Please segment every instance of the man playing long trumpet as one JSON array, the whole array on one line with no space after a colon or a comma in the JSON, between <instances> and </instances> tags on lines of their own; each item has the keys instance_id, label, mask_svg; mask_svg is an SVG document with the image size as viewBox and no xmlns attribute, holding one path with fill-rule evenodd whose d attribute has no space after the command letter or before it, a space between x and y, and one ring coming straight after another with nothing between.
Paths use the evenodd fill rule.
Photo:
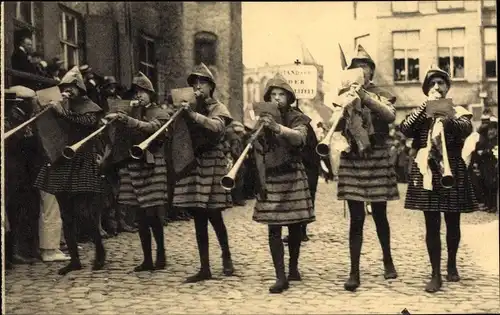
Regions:
<instances>
[{"instance_id":1,"label":"man playing long trumpet","mask_svg":"<svg viewBox=\"0 0 500 315\"><path fill-rule=\"evenodd\" d=\"M188 209L194 217L195 228L201 268L198 273L187 278L185 282L190 283L207 280L212 278L210 267L209 254L208 224L209 220L214 229L222 251L223 273L227 276L232 276L234 272L229 246L227 230L222 215L223 210L232 206L231 193L223 189L219 183L221 179L226 173L228 161L225 154L224 136L226 128L231 123L232 118L225 105L214 99L213 95L216 87L215 80L209 69L202 63L195 67L187 79L187 83L195 89L196 99L195 109L187 102L183 102L183 106L187 124L192 141L195 158L189 169L176 181L173 200L173 206Z\"/></svg>"},{"instance_id":2,"label":"man playing long trumpet","mask_svg":"<svg viewBox=\"0 0 500 315\"><path fill-rule=\"evenodd\" d=\"M162 139L156 138L149 147L145 149L142 156L137 160L130 157L119 162L119 182L118 203L120 207L127 207L135 212L138 218L139 234L144 259L142 263L133 269L137 272L164 269L166 265L163 224L165 215L168 193L167 171ZM140 71L133 81L132 85L134 104L130 115L121 112L107 114L106 119L117 119L117 125L115 131L117 137L126 137L138 144L144 140L146 136L150 136L160 129L170 118L167 112L153 101L156 95L152 82ZM151 230L157 244L156 260L154 266L152 258ZM110 154L103 158L108 159L113 156L113 146L108 143L106 151ZM161 133L159 137L165 137L165 133Z\"/></svg>"},{"instance_id":3,"label":"man playing long trumpet","mask_svg":"<svg viewBox=\"0 0 500 315\"><path fill-rule=\"evenodd\" d=\"M32 263L38 255L35 230L38 232L39 204L39 193L32 185L39 169L41 160L38 143L32 126L28 125L14 133L5 140L5 211L11 229L5 234L6 248L6 262L16 264ZM5 99L5 115L4 119L6 131L12 130L26 121L33 115L38 106L35 91L23 86L14 86L4 91Z\"/></svg>"},{"instance_id":4,"label":"man playing long trumpet","mask_svg":"<svg viewBox=\"0 0 500 315\"><path fill-rule=\"evenodd\" d=\"M35 187L56 196L60 209L64 235L71 259L70 263L57 272L62 275L82 268L78 252L77 237L77 220L83 213L88 220L95 245L95 259L93 265L93 270L100 270L104 266L105 258L105 251L99 229L99 222L104 184L99 172L97 161L96 141L89 141L80 149L76 153L72 159L61 158L51 165L46 162L42 167L35 182ZM73 67L62 79L59 86L65 99L63 102L56 102L52 104L53 109L59 119L63 119L68 126L67 130L69 143L74 143L80 140L95 130L99 123L99 119L103 110L86 96L86 90L83 79L78 67Z\"/></svg>"},{"instance_id":5,"label":"man playing long trumpet","mask_svg":"<svg viewBox=\"0 0 500 315\"><path fill-rule=\"evenodd\" d=\"M365 203L371 203L373 217L383 254L384 274L385 279L395 279L397 275L393 262L390 246L390 229L387 217L387 201L399 199L395 170L390 161L389 148L386 143L389 132L389 124L395 120L395 97L377 87L372 82L376 65L361 45L357 45L356 54L347 68L352 69L359 68L363 70L364 81L362 86L357 86L354 90L361 108L350 108L344 109L344 131L350 142L350 152L341 152L338 174L338 200L347 200L350 214L349 244L351 264L349 277L344 286L347 291L354 291L360 284L360 259L363 237L363 229L365 218ZM346 120L346 111L351 114Z\"/></svg>"},{"instance_id":6,"label":"man playing long trumpet","mask_svg":"<svg viewBox=\"0 0 500 315\"><path fill-rule=\"evenodd\" d=\"M446 237L448 254L447 271L446 279L451 282L456 282L460 280L456 259L460 238L460 214L478 210L478 206L462 154L465 140L472 131L471 114L460 106L450 107L431 116L427 114L429 102L445 98L451 86L451 81L448 73L436 67L431 67L425 77L422 87L423 92L427 97L427 101L404 119L400 126L401 132L406 136L413 139L413 147L418 150L416 158L412 165L404 208L424 211L426 230L426 242L432 270L431 279L424 288L428 292L436 292L442 287L441 268L441 240L440 235L441 213L443 211L447 229ZM446 184L443 180L445 177L452 178L451 183Z\"/></svg>"},{"instance_id":7,"label":"man playing long trumpet","mask_svg":"<svg viewBox=\"0 0 500 315\"><path fill-rule=\"evenodd\" d=\"M268 237L271 254L276 274L276 283L269 288L270 293L280 293L289 288L289 281L301 281L301 276L298 269L298 262L302 237L302 225L315 221L314 207L309 189L307 175L302 160L301 149L306 144L307 126L310 122L310 118L300 112L293 110L290 105L296 100L293 90L281 75L277 75L267 83L263 101L277 103L281 117L275 117L265 113L261 115L259 124L264 126L264 132L254 147L260 181L259 185L260 190L257 196L257 201L254 209L253 220L268 225ZM288 245L290 256L288 278L285 273L284 248L281 236L283 226L288 226ZM277 123L280 118L281 124Z\"/></svg>"}]
</instances>

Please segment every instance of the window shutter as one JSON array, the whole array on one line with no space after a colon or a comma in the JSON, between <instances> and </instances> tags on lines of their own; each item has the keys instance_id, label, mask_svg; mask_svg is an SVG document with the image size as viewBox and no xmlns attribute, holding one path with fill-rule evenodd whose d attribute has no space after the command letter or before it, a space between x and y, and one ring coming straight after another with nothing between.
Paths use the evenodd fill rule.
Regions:
<instances>
[{"instance_id":1,"label":"window shutter","mask_svg":"<svg viewBox=\"0 0 500 315\"><path fill-rule=\"evenodd\" d=\"M115 74L115 58L119 58L115 53L115 44L116 30L113 19L106 16L96 16L90 15L85 17L85 33L89 35L85 39L86 57L86 61L94 70L98 74L103 76Z\"/></svg>"}]
</instances>

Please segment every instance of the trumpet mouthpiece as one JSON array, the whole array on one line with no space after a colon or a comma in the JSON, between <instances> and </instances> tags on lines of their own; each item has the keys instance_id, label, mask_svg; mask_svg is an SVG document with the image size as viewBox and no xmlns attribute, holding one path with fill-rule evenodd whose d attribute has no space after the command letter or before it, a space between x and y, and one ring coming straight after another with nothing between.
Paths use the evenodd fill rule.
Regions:
<instances>
[{"instance_id":1,"label":"trumpet mouthpiece","mask_svg":"<svg viewBox=\"0 0 500 315\"><path fill-rule=\"evenodd\" d=\"M231 190L234 188L235 184L235 183L234 179L228 176L224 176L221 180L221 185L223 189L227 190Z\"/></svg>"}]
</instances>

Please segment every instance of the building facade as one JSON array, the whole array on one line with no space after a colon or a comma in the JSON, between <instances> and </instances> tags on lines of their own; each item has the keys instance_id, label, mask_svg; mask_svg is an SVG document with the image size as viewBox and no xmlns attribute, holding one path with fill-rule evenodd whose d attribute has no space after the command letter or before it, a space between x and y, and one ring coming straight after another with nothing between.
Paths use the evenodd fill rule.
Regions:
<instances>
[{"instance_id":1,"label":"building facade","mask_svg":"<svg viewBox=\"0 0 500 315\"><path fill-rule=\"evenodd\" d=\"M389 90L397 96L398 113L396 122L399 123L411 109L419 105L425 99L420 86L427 70L433 63L449 72L452 79L452 87L449 94L456 104L468 107L474 114L474 120L478 121L484 108L489 106L496 115L498 111L496 33L496 1L409 1L353 2L356 35L352 43L352 48L359 43L363 45L373 57L376 63L375 83ZM372 12L377 12L375 17Z\"/></svg>"},{"instance_id":2,"label":"building facade","mask_svg":"<svg viewBox=\"0 0 500 315\"><path fill-rule=\"evenodd\" d=\"M266 85L270 79L274 77L280 70L280 68L288 68L296 66L296 64L272 65L265 64L267 65L255 68L245 68L243 79L244 85L243 89L244 93L244 119L250 119L249 111L253 108L252 104L255 102L262 102ZM317 93L314 99L300 99L298 105L301 110L313 120L311 124L314 128L318 122L326 122L331 118L332 109L324 104L324 92L322 87L324 70L322 65L315 64L308 64L314 66L317 70L318 75L317 82Z\"/></svg>"},{"instance_id":3,"label":"building facade","mask_svg":"<svg viewBox=\"0 0 500 315\"><path fill-rule=\"evenodd\" d=\"M159 100L163 101L170 89L187 86L186 77L195 64L203 62L212 70L216 79L217 89L216 96L229 108L232 115L237 119L242 120L243 85L241 3L233 2L46 2L25 1L21 2L4 2L5 66L9 68L15 40L15 29L28 28L32 30L35 50L43 54L45 61L57 56L64 61L66 68L87 63L100 75L114 75L122 84L130 86L134 73L140 70L151 79L159 96Z\"/></svg>"}]
</instances>

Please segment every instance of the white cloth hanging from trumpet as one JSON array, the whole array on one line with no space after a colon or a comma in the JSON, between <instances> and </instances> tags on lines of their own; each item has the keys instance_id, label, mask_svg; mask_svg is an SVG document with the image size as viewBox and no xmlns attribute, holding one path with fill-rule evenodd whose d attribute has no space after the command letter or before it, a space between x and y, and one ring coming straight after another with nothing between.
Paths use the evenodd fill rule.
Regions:
<instances>
[{"instance_id":1,"label":"white cloth hanging from trumpet","mask_svg":"<svg viewBox=\"0 0 500 315\"><path fill-rule=\"evenodd\" d=\"M423 177L423 188L427 190L433 190L432 179L432 172L429 165L429 161L430 151L433 145L439 146L443 144L439 140L444 132L444 126L442 121L439 117L435 122L433 126L429 131L427 138L426 147L421 148L417 153L415 161L419 170ZM467 166L470 161L470 157L475 147L476 141L474 143L475 137L472 133L467 139L462 149L462 158ZM472 114L461 106L454 107L455 111L454 119L457 119L463 116L472 116ZM444 166L444 158L440 163L442 169Z\"/></svg>"}]
</instances>

